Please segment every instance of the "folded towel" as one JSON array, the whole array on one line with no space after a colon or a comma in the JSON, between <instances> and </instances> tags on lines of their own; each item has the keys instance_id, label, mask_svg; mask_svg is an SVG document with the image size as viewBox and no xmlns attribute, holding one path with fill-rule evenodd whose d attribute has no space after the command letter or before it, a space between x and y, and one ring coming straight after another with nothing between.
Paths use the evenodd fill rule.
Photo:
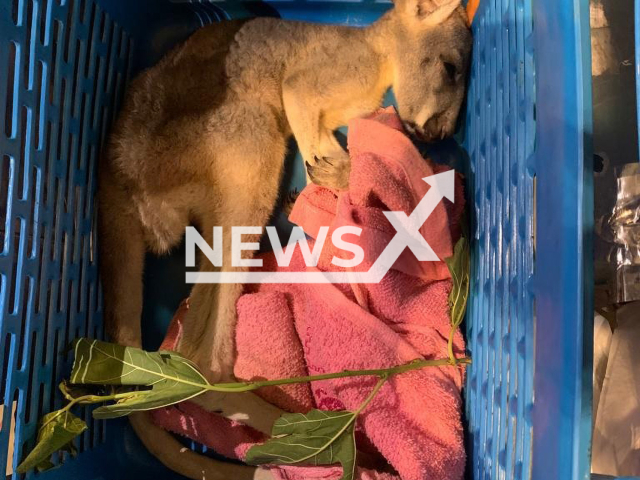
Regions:
<instances>
[{"instance_id":1,"label":"folded towel","mask_svg":"<svg viewBox=\"0 0 640 480\"><path fill-rule=\"evenodd\" d=\"M389 367L419 359L446 358L450 323L447 300L452 284L445 262L420 262L407 249L379 284L343 285L265 284L250 286L238 302L236 377L243 379L276 378ZM424 368L392 377L360 416L356 431L358 449L371 458L382 460L376 468L358 468L356 479L366 480L460 480L463 476L465 462L460 395L464 373L461 367ZM444 170L423 159L403 132L401 124L393 109L387 109L368 119L356 119L349 124L349 146L352 162L349 192L339 194L317 186L309 186L299 196L290 217L314 239L320 226L356 225L364 230L358 243L366 252L363 268L368 268L395 233L382 211L403 211L409 215L430 187L421 179ZM264 440L262 435L243 425L232 423L187 402L153 412L155 421L165 428L193 439L230 458L243 459L249 447ZM327 410L356 409L375 386L376 378L357 377L262 389L256 393L284 410L305 412L314 407ZM460 230L459 222L464 206L461 182L457 179L455 204L442 200L420 231L441 260L451 255ZM283 480L339 479L340 467L273 467L274 476ZM277 267L272 253L263 256L265 270L305 271L301 250L296 249L289 267ZM163 347L171 350L179 337L186 304L176 315ZM318 266L320 270L338 270L329 259L345 254L326 242ZM453 342L457 355L464 353L464 341L458 331Z\"/></svg>"}]
</instances>

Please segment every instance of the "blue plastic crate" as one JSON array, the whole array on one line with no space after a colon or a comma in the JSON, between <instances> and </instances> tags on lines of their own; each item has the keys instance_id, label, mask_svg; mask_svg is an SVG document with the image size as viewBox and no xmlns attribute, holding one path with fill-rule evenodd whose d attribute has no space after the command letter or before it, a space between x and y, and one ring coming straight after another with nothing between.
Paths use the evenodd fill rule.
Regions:
<instances>
[{"instance_id":1,"label":"blue plastic crate","mask_svg":"<svg viewBox=\"0 0 640 480\"><path fill-rule=\"evenodd\" d=\"M475 24L474 56L462 139L470 157L465 160L472 221L472 287L467 322L468 348L475 361L468 371L466 394L468 434L469 479L578 480L588 478L591 411L592 261L591 255L592 211L590 56L587 0L482 0ZM130 75L158 60L165 51L203 24L246 15L262 15L355 25L369 24L389 7L389 3L369 0L341 1L203 2L152 0L1 0L0 5L0 173L0 340L2 423L0 434L0 470L8 463L15 465L33 441L39 416L61 405L55 386L70 367L63 347L78 335L102 336L101 301L96 260L94 204L98 156ZM120 479L173 478L145 453L125 421L94 422L86 415L91 429L78 441L79 455L58 469L37 476L44 479ZM146 290L144 313L147 332L160 333L184 292L158 299ZM149 262L146 273L150 282L183 264L172 258ZM16 449L8 459L13 403L17 407L15 419Z\"/></svg>"}]
</instances>

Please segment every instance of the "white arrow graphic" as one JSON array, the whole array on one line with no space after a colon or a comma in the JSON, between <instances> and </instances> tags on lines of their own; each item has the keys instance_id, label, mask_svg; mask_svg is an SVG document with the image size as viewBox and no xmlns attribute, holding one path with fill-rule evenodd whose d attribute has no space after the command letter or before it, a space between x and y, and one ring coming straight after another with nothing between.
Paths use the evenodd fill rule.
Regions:
<instances>
[{"instance_id":1,"label":"white arrow graphic","mask_svg":"<svg viewBox=\"0 0 640 480\"><path fill-rule=\"evenodd\" d=\"M405 248L409 248L419 261L436 261L440 260L421 234L419 230L426 221L444 197L454 203L455 173L453 169L442 173L423 178L431 187L409 216L402 212L383 212L396 230L395 235L370 269L366 272L323 272L318 270L301 272L186 272L186 283L353 283L379 283L394 264Z\"/></svg>"}]
</instances>

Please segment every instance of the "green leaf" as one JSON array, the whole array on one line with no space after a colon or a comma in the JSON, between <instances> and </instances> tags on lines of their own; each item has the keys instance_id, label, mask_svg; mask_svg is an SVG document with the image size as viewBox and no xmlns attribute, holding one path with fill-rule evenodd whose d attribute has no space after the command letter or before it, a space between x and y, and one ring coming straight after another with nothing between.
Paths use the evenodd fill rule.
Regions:
<instances>
[{"instance_id":1,"label":"green leaf","mask_svg":"<svg viewBox=\"0 0 640 480\"><path fill-rule=\"evenodd\" d=\"M173 352L157 352L151 353L135 348L122 346L94 340L80 339L74 344L75 358L70 381L72 384L117 385L139 386L145 388L129 392L115 404L101 407L93 411L94 418L105 419L127 415L135 411L148 410L170 405L192 398L204 392L209 384L192 362Z\"/></svg>"},{"instance_id":2,"label":"green leaf","mask_svg":"<svg viewBox=\"0 0 640 480\"><path fill-rule=\"evenodd\" d=\"M271 464L280 465L329 465L340 463L343 468L342 480L353 480L356 463L356 449L354 433L355 419L358 413L347 411L331 411L311 410L307 415L298 413L284 415L275 422L272 432L272 438L263 444L252 447L247 453L246 462L253 465Z\"/></svg>"},{"instance_id":3,"label":"green leaf","mask_svg":"<svg viewBox=\"0 0 640 480\"><path fill-rule=\"evenodd\" d=\"M46 415L42 418L35 448L29 454L21 464L17 467L17 472L22 474L34 468L40 471L52 468L53 464L50 460L51 455L55 452L62 449L73 452L75 449L72 443L73 439L88 428L85 422L68 411L63 410L59 410Z\"/></svg>"},{"instance_id":4,"label":"green leaf","mask_svg":"<svg viewBox=\"0 0 640 480\"><path fill-rule=\"evenodd\" d=\"M462 323L465 313L469 293L470 275L470 262L469 245L466 237L462 236L456 244L454 248L453 256L445 260L451 274L453 283L449 298L449 303L451 316L452 328L455 329Z\"/></svg>"}]
</instances>

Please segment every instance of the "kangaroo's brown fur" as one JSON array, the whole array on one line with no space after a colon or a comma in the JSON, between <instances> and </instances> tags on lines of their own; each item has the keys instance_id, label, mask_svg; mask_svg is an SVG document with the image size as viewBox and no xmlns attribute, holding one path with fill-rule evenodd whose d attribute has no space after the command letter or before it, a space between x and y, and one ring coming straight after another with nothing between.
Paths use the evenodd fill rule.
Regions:
<instances>
[{"instance_id":1,"label":"kangaroo's brown fur","mask_svg":"<svg viewBox=\"0 0 640 480\"><path fill-rule=\"evenodd\" d=\"M276 204L288 137L293 134L308 166L308 178L319 184L342 189L348 187L349 159L331 132L351 119L377 109L387 88L394 88L400 114L408 130L430 141L452 134L463 97L472 39L466 15L458 0L404 0L367 29L284 21L270 18L224 22L205 27L132 82L100 171L100 233L106 321L112 338L121 344L141 346L142 274L145 251L166 253L182 239L185 227L195 222L210 245L214 226L223 226L223 270L230 270L231 226L265 226ZM195 361L212 381L232 379L234 360L235 305L242 289L241 285L196 284L191 293L191 305L178 351ZM223 479L269 478L267 471L225 465L194 455L175 455L180 446L167 434L151 424L144 413L133 417L131 421L147 447L170 467L191 478ZM220 409L227 418L245 412L245 422L267 432L280 412L252 395L227 399L213 394L199 401L210 409ZM201 270L210 270L214 267L203 257Z\"/></svg>"}]
</instances>

